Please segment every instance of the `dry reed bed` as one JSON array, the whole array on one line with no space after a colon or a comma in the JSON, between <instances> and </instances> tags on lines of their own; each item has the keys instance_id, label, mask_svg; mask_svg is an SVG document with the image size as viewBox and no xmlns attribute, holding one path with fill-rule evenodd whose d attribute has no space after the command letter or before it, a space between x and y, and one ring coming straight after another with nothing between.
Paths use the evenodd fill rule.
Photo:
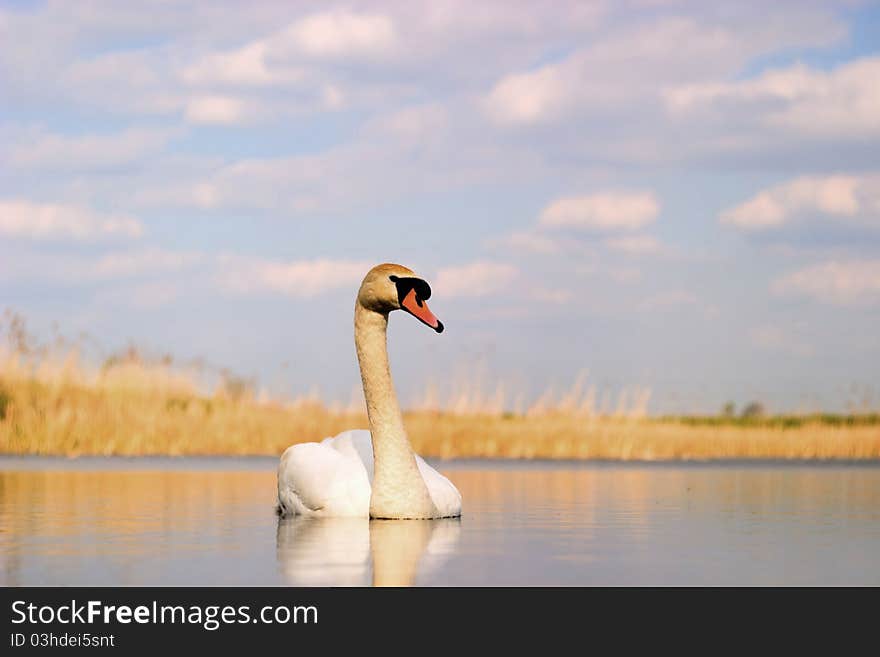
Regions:
<instances>
[{"instance_id":1,"label":"dry reed bed","mask_svg":"<svg viewBox=\"0 0 880 657\"><path fill-rule=\"evenodd\" d=\"M445 458L465 457L570 459L659 460L750 459L880 459L880 426L833 426L808 422L799 427L781 428L768 426L712 425L691 425L672 420L609 418L584 418L549 414L545 416L504 418L473 416L409 416L407 426L416 449L422 453Z\"/></svg>"},{"instance_id":2,"label":"dry reed bed","mask_svg":"<svg viewBox=\"0 0 880 657\"><path fill-rule=\"evenodd\" d=\"M293 442L317 440L350 428L367 427L364 414L331 410L313 399L290 403L260 403L247 396L236 398L221 390L212 396L200 395L185 376L176 375L166 368L151 368L139 363L121 363L89 378L73 362L44 372L25 367L13 359L0 360L0 453L60 455L238 455L253 454L276 455ZM605 417L552 410L525 415L469 413L463 414L426 410L407 412L406 425L415 449L426 456L445 458L516 458L654 460L712 459L880 459L880 423L834 426L817 421L794 426L708 424L629 417Z\"/></svg>"}]
</instances>

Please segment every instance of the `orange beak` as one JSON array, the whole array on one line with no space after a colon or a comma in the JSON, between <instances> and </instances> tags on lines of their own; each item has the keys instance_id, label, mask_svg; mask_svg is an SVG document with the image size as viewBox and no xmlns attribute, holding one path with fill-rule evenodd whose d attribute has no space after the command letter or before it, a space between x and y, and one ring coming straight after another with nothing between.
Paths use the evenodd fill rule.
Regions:
<instances>
[{"instance_id":1,"label":"orange beak","mask_svg":"<svg viewBox=\"0 0 880 657\"><path fill-rule=\"evenodd\" d=\"M411 289L406 295L401 303L401 308L405 310L439 333L443 332L444 326L430 310L425 301L419 298L416 293L415 289Z\"/></svg>"}]
</instances>

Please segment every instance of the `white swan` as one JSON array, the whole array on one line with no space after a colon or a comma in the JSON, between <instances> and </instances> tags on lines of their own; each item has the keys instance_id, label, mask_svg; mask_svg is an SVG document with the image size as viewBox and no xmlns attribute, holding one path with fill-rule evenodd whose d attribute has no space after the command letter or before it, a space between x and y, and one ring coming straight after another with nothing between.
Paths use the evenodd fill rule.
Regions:
<instances>
[{"instance_id":1,"label":"white swan","mask_svg":"<svg viewBox=\"0 0 880 657\"><path fill-rule=\"evenodd\" d=\"M406 434L391 377L387 354L386 333L389 312L404 309L440 334L444 327L425 304L431 293L429 285L410 270L400 265L384 264L369 270L360 287L355 306L355 342L367 408L370 430L348 431L318 443L304 443L291 446L281 456L278 471L278 504L281 515L296 514L319 517L362 517L396 519L417 519L455 517L461 515L461 496L453 484L413 452Z\"/></svg>"}]
</instances>

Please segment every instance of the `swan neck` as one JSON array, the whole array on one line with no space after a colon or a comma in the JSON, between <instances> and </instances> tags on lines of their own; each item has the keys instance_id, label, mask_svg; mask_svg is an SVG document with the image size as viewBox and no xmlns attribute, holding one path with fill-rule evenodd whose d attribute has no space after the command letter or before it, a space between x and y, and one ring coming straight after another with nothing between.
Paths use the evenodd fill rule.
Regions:
<instances>
[{"instance_id":1,"label":"swan neck","mask_svg":"<svg viewBox=\"0 0 880 657\"><path fill-rule=\"evenodd\" d=\"M373 437L374 453L378 442L380 450L390 442L396 443L406 439L401 412L392 381L387 351L387 315L368 310L357 304L355 314L355 340L370 428Z\"/></svg>"},{"instance_id":2,"label":"swan neck","mask_svg":"<svg viewBox=\"0 0 880 657\"><path fill-rule=\"evenodd\" d=\"M404 428L402 416L391 376L387 350L387 331L388 315L365 308L358 302L355 309L355 340L370 428L374 463L370 507L370 516L377 518L421 518L434 517L436 511L418 466Z\"/></svg>"}]
</instances>

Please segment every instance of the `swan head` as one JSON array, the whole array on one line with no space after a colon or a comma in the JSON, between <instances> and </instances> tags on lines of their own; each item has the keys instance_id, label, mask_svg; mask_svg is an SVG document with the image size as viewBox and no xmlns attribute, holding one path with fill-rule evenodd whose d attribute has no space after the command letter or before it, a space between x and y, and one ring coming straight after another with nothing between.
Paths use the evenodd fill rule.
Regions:
<instances>
[{"instance_id":1,"label":"swan head","mask_svg":"<svg viewBox=\"0 0 880 657\"><path fill-rule=\"evenodd\" d=\"M411 270L401 265L385 263L372 268L364 278L358 293L358 303L366 309L385 314L398 309L406 311L440 334L444 329L443 325L429 309L426 302L431 297L431 289L427 282Z\"/></svg>"}]
</instances>

